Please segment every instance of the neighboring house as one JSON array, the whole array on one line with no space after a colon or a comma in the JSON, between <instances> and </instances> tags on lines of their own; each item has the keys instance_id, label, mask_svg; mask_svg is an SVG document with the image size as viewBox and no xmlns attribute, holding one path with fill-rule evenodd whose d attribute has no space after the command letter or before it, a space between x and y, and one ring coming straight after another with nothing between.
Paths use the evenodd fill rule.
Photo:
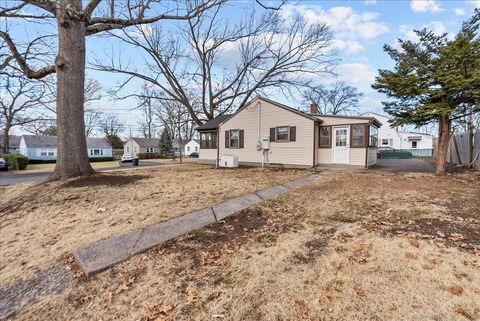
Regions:
<instances>
[{"instance_id":1,"label":"neighboring house","mask_svg":"<svg viewBox=\"0 0 480 321\"><path fill-rule=\"evenodd\" d=\"M187 143L187 141L186 140L174 139L172 141L173 152L176 157L184 156L185 154L184 150Z\"/></svg>"},{"instance_id":2,"label":"neighboring house","mask_svg":"<svg viewBox=\"0 0 480 321\"><path fill-rule=\"evenodd\" d=\"M184 149L184 154L185 156L189 156L194 152L199 152L200 148L199 140L193 139L186 143Z\"/></svg>"},{"instance_id":3,"label":"neighboring house","mask_svg":"<svg viewBox=\"0 0 480 321\"><path fill-rule=\"evenodd\" d=\"M57 156L57 136L48 136L22 135L20 143L20 153L32 160L56 160ZM112 146L103 138L95 138L87 137L87 150L89 158L100 157L112 157Z\"/></svg>"},{"instance_id":4,"label":"neighboring house","mask_svg":"<svg viewBox=\"0 0 480 321\"><path fill-rule=\"evenodd\" d=\"M200 149L199 162L215 164L221 155L233 155L238 156L240 165L293 167L314 167L320 165L344 164L367 168L377 162L377 131L381 124L375 117L359 117L322 115L317 113L317 104L311 104L311 113L306 113L265 98L257 97L236 112L232 115L221 115L196 128L200 135Z\"/></svg>"},{"instance_id":5,"label":"neighboring house","mask_svg":"<svg viewBox=\"0 0 480 321\"><path fill-rule=\"evenodd\" d=\"M124 147L124 153L128 153L135 157L140 153L144 154L145 153L160 153L159 145L160 146L160 138L139 138L133 137L125 142Z\"/></svg>"},{"instance_id":6,"label":"neighboring house","mask_svg":"<svg viewBox=\"0 0 480 321\"><path fill-rule=\"evenodd\" d=\"M390 118L387 116L370 112L362 115L364 117L376 117L383 125L379 128L378 137L378 147L381 149L385 149L406 150L412 152L413 156L433 157L433 136L431 135L420 133L404 131L402 127L391 127L389 122Z\"/></svg>"},{"instance_id":7,"label":"neighboring house","mask_svg":"<svg viewBox=\"0 0 480 321\"><path fill-rule=\"evenodd\" d=\"M140 153L160 153L160 138L137 138L133 137L125 142L124 147L124 153L128 153L135 157ZM172 151L175 155L175 156L179 157L184 145L186 143L178 139L172 139L172 146L173 150Z\"/></svg>"},{"instance_id":8,"label":"neighboring house","mask_svg":"<svg viewBox=\"0 0 480 321\"><path fill-rule=\"evenodd\" d=\"M11 135L9 138L9 153L12 154L19 154L20 152L20 146L21 136Z\"/></svg>"}]
</instances>

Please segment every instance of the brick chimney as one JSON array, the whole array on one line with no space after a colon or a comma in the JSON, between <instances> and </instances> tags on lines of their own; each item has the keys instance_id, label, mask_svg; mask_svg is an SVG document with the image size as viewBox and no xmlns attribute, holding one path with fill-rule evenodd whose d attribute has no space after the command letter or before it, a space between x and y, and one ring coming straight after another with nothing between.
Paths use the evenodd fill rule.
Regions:
<instances>
[{"instance_id":1,"label":"brick chimney","mask_svg":"<svg viewBox=\"0 0 480 321\"><path fill-rule=\"evenodd\" d=\"M310 105L310 112L313 114L317 114L318 112L318 106L316 102L312 101Z\"/></svg>"}]
</instances>

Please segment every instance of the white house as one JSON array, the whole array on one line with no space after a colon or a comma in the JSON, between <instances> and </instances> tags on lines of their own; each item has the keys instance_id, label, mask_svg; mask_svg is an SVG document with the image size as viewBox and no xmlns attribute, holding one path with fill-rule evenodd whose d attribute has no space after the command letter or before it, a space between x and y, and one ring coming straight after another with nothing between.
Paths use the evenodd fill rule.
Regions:
<instances>
[{"instance_id":1,"label":"white house","mask_svg":"<svg viewBox=\"0 0 480 321\"><path fill-rule=\"evenodd\" d=\"M200 145L198 140L191 139L188 143L185 144L184 151L184 155L186 156L190 156L191 153L196 152L198 153L200 149Z\"/></svg>"},{"instance_id":2,"label":"white house","mask_svg":"<svg viewBox=\"0 0 480 321\"><path fill-rule=\"evenodd\" d=\"M57 136L51 136L23 135L20 141L19 149L21 154L27 157L31 160L55 161L57 157ZM112 157L112 146L103 138L96 138L86 137L87 145L87 150L89 158L93 158Z\"/></svg>"},{"instance_id":3,"label":"white house","mask_svg":"<svg viewBox=\"0 0 480 321\"><path fill-rule=\"evenodd\" d=\"M406 131L401 127L391 127L389 122L390 118L387 116L371 112L360 115L364 117L376 117L382 124L378 131L378 147L381 149L409 150L415 156L419 156L428 157L433 156L433 136L426 134Z\"/></svg>"}]
</instances>

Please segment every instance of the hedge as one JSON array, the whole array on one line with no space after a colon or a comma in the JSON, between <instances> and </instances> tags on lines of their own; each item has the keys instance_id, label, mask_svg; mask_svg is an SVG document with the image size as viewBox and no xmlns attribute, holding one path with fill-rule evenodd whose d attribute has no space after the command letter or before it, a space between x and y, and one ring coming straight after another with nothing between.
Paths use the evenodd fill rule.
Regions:
<instances>
[{"instance_id":1,"label":"hedge","mask_svg":"<svg viewBox=\"0 0 480 321\"><path fill-rule=\"evenodd\" d=\"M100 162L113 161L114 159L114 157L93 157L88 159L90 160L88 161L93 162Z\"/></svg>"},{"instance_id":2,"label":"hedge","mask_svg":"<svg viewBox=\"0 0 480 321\"><path fill-rule=\"evenodd\" d=\"M138 153L137 156L140 159L158 159L162 158L160 153Z\"/></svg>"},{"instance_id":3,"label":"hedge","mask_svg":"<svg viewBox=\"0 0 480 321\"><path fill-rule=\"evenodd\" d=\"M13 169L17 169L17 165L18 165L18 169L22 170L26 169L29 163L29 162L28 158L22 155L18 154L1 154L0 157L5 159L7 161L8 167Z\"/></svg>"},{"instance_id":4,"label":"hedge","mask_svg":"<svg viewBox=\"0 0 480 321\"><path fill-rule=\"evenodd\" d=\"M115 159L112 157L93 157L88 159L91 162L99 162L112 161ZM56 163L56 160L29 160L28 163L31 164L43 164L52 163Z\"/></svg>"}]
</instances>

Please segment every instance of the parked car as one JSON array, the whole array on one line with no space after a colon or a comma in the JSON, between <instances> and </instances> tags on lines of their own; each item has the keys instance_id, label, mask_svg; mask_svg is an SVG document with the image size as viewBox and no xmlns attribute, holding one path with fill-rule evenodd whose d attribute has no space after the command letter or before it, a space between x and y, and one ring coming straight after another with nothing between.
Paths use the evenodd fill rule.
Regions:
<instances>
[{"instance_id":1,"label":"parked car","mask_svg":"<svg viewBox=\"0 0 480 321\"><path fill-rule=\"evenodd\" d=\"M8 171L8 166L7 162L4 158L0 158L0 171Z\"/></svg>"},{"instance_id":2,"label":"parked car","mask_svg":"<svg viewBox=\"0 0 480 321\"><path fill-rule=\"evenodd\" d=\"M133 158L132 154L128 153L124 153L121 158L121 162L124 163L129 162L133 162Z\"/></svg>"},{"instance_id":3,"label":"parked car","mask_svg":"<svg viewBox=\"0 0 480 321\"><path fill-rule=\"evenodd\" d=\"M198 158L199 157L199 153L197 152L192 152L190 155L191 158Z\"/></svg>"}]
</instances>

